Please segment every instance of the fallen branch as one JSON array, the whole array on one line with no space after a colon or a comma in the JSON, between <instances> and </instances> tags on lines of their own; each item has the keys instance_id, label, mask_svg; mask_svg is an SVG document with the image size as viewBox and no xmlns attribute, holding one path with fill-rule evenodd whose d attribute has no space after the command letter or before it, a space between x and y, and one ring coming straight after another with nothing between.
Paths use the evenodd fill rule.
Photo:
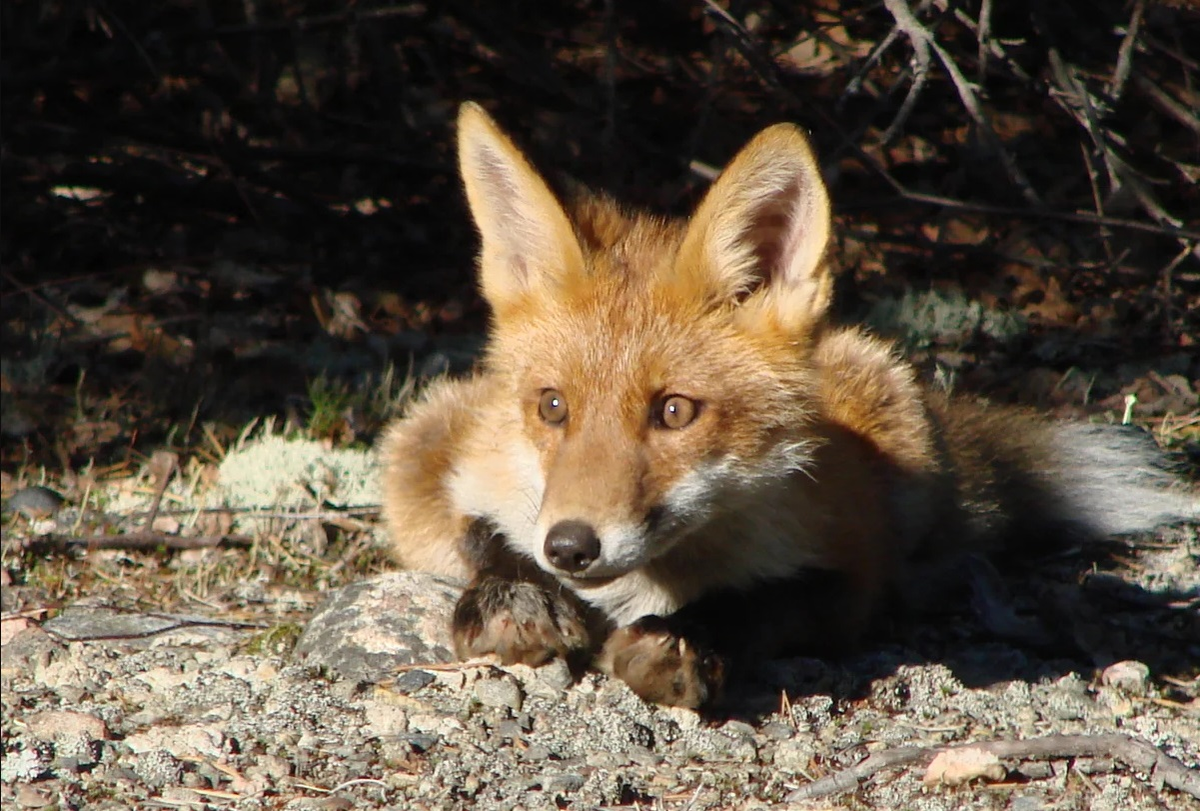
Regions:
<instances>
[{"instance_id":1,"label":"fallen branch","mask_svg":"<svg viewBox=\"0 0 1200 811\"><path fill-rule=\"evenodd\" d=\"M162 548L180 550L210 548L222 545L245 548L253 545L253 539L248 536L227 534L223 535L178 536L153 532L136 532L114 535L100 535L79 537L59 535L47 535L41 541L63 548L86 547L90 549L155 549Z\"/></svg>"},{"instance_id":2,"label":"fallen branch","mask_svg":"<svg viewBox=\"0 0 1200 811\"><path fill-rule=\"evenodd\" d=\"M917 20L906 0L884 0L884 5L892 16L898 29L908 37L914 50L915 67L914 82L922 81L930 61L930 50L937 56L953 83L964 108L978 129L981 136L998 156L1010 179L1019 189L1026 200L1036 206L1041 206L1041 200L1030 182L1004 147L994 130L972 86L951 57L940 45L926 27ZM907 98L904 106L910 106Z\"/></svg>"},{"instance_id":3,"label":"fallen branch","mask_svg":"<svg viewBox=\"0 0 1200 811\"><path fill-rule=\"evenodd\" d=\"M1137 740L1127 735L1114 733L1102 735L1057 735L1025 740L1004 740L935 747L899 747L874 753L858 764L795 790L786 799L790 802L820 798L857 789L863 781L888 768L918 764L926 767L939 753L975 749L1003 759L1022 760L1051 760L1081 757L1111 758L1147 775L1150 782L1156 785L1162 784L1200 799L1200 775L1179 761L1146 742Z\"/></svg>"}]
</instances>

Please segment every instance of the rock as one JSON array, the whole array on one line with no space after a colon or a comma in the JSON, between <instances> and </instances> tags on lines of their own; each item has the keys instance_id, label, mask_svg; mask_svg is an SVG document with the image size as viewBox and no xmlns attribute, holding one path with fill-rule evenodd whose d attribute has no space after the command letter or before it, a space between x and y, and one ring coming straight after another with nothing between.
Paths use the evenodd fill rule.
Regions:
<instances>
[{"instance_id":1,"label":"rock","mask_svg":"<svg viewBox=\"0 0 1200 811\"><path fill-rule=\"evenodd\" d=\"M788 774L803 774L808 770L816 753L815 748L810 741L802 739L783 740L776 748L774 755L774 764L776 768Z\"/></svg>"},{"instance_id":2,"label":"rock","mask_svg":"<svg viewBox=\"0 0 1200 811\"><path fill-rule=\"evenodd\" d=\"M507 708L517 712L521 709L523 698L520 688L516 680L510 674L503 674L497 677L482 679L475 684L473 692L474 697L486 706L496 708Z\"/></svg>"},{"instance_id":3,"label":"rock","mask_svg":"<svg viewBox=\"0 0 1200 811\"><path fill-rule=\"evenodd\" d=\"M46 771L50 763L49 746L24 748L14 751L6 751L0 762L0 781L7 783L27 782L36 779Z\"/></svg>"},{"instance_id":4,"label":"rock","mask_svg":"<svg viewBox=\"0 0 1200 811\"><path fill-rule=\"evenodd\" d=\"M418 572L394 572L353 584L330 593L308 624L296 645L295 654L307 664L326 668L346 678L360 681L379 682L393 675L398 666L428 663L445 663L455 660L449 622L462 585L451 579Z\"/></svg>"},{"instance_id":5,"label":"rock","mask_svg":"<svg viewBox=\"0 0 1200 811\"><path fill-rule=\"evenodd\" d=\"M166 752L178 759L202 757L216 760L224 755L224 734L212 724L190 724L180 726L160 726L127 736L124 742L134 753L145 753L157 751Z\"/></svg>"},{"instance_id":6,"label":"rock","mask_svg":"<svg viewBox=\"0 0 1200 811\"><path fill-rule=\"evenodd\" d=\"M414 692L432 683L436 680L434 675L424 670L417 669L405 672L395 679L392 687L395 691L406 694Z\"/></svg>"},{"instance_id":7,"label":"rock","mask_svg":"<svg viewBox=\"0 0 1200 811\"><path fill-rule=\"evenodd\" d=\"M44 788L26 784L18 787L13 798L20 807L33 809L46 807L55 804L56 800L52 792Z\"/></svg>"},{"instance_id":8,"label":"rock","mask_svg":"<svg viewBox=\"0 0 1200 811\"><path fill-rule=\"evenodd\" d=\"M1102 673L1101 680L1104 685L1118 689L1130 695L1139 696L1145 695L1148 687L1150 672L1149 668L1146 664L1136 661L1121 661L1107 667Z\"/></svg>"},{"instance_id":9,"label":"rock","mask_svg":"<svg viewBox=\"0 0 1200 811\"><path fill-rule=\"evenodd\" d=\"M38 626L27 619L18 617L4 620L0 625L4 635L2 648L3 655L0 659L0 674L7 676L15 676L47 667L54 658L63 654L67 649Z\"/></svg>"},{"instance_id":10,"label":"rock","mask_svg":"<svg viewBox=\"0 0 1200 811\"><path fill-rule=\"evenodd\" d=\"M179 761L167 752L160 749L139 753L133 763L133 770L137 778L151 788L157 789L179 783L184 768Z\"/></svg>"},{"instance_id":11,"label":"rock","mask_svg":"<svg viewBox=\"0 0 1200 811\"><path fill-rule=\"evenodd\" d=\"M27 721L31 733L40 741L54 744L56 755L60 758L71 758L79 765L95 763L94 741L108 740L109 733L105 723L97 717L79 712L55 710L49 710L32 715Z\"/></svg>"},{"instance_id":12,"label":"rock","mask_svg":"<svg viewBox=\"0 0 1200 811\"><path fill-rule=\"evenodd\" d=\"M18 512L32 520L43 520L53 517L66 501L60 494L44 486L33 486L24 488L16 492L4 503L4 511Z\"/></svg>"},{"instance_id":13,"label":"rock","mask_svg":"<svg viewBox=\"0 0 1200 811\"><path fill-rule=\"evenodd\" d=\"M572 772L545 773L541 779L542 786L546 792L554 794L576 791L583 787L585 779L582 775Z\"/></svg>"},{"instance_id":14,"label":"rock","mask_svg":"<svg viewBox=\"0 0 1200 811\"><path fill-rule=\"evenodd\" d=\"M151 614L132 613L108 606L76 604L68 607L56 617L43 624L43 630L55 637L68 641L97 641L116 640L126 644L159 644L164 643L209 645L224 641L240 632L237 623L224 623L209 616L159 613Z\"/></svg>"}]
</instances>

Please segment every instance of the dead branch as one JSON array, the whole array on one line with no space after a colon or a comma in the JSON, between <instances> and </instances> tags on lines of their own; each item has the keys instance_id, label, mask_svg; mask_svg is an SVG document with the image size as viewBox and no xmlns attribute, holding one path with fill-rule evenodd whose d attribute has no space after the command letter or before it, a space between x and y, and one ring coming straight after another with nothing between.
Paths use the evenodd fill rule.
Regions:
<instances>
[{"instance_id":1,"label":"dead branch","mask_svg":"<svg viewBox=\"0 0 1200 811\"><path fill-rule=\"evenodd\" d=\"M1032 739L990 741L939 747L899 747L874 753L858 764L793 791L787 798L788 802L820 798L857 789L863 781L888 768L913 764L928 765L939 753L976 749L1003 759L1018 760L1051 760L1082 757L1109 758L1123 762L1126 766L1144 774L1151 783L1162 784L1200 799L1200 776L1181 762L1148 743L1123 734L1114 733L1103 735L1055 735Z\"/></svg>"},{"instance_id":2,"label":"dead branch","mask_svg":"<svg viewBox=\"0 0 1200 811\"><path fill-rule=\"evenodd\" d=\"M1200 136L1200 118L1171 95L1142 75L1134 75L1132 79L1135 89L1147 96L1150 101L1162 111L1193 132Z\"/></svg>"},{"instance_id":3,"label":"dead branch","mask_svg":"<svg viewBox=\"0 0 1200 811\"><path fill-rule=\"evenodd\" d=\"M1118 52L1118 57L1109 91L1114 100L1118 100L1122 96L1125 84L1130 76L1132 68L1132 57L1137 41L1145 4L1144 0L1136 0L1133 10Z\"/></svg>"},{"instance_id":4,"label":"dead branch","mask_svg":"<svg viewBox=\"0 0 1200 811\"><path fill-rule=\"evenodd\" d=\"M132 549L139 550L163 548L177 550L199 549L225 546L246 548L253 544L253 539L247 536L230 534L220 535L177 536L153 532L136 532L114 535L101 535L78 537L51 534L38 540L63 549L83 547L90 549Z\"/></svg>"},{"instance_id":5,"label":"dead branch","mask_svg":"<svg viewBox=\"0 0 1200 811\"><path fill-rule=\"evenodd\" d=\"M327 521L357 517L378 517L381 511L380 505L361 505L352 507L311 511L266 511L256 507L213 507L186 509L186 508L159 510L158 516L188 517L200 514L205 515L239 515L255 519L275 519L299 521L304 520L316 520Z\"/></svg>"},{"instance_id":6,"label":"dead branch","mask_svg":"<svg viewBox=\"0 0 1200 811\"><path fill-rule=\"evenodd\" d=\"M928 65L930 61L929 52L933 52L939 59L954 85L963 105L975 124L981 136L1001 161L1010 179L1018 188L1027 201L1036 206L1041 206L1041 199L1030 182L1004 147L991 125L989 118L980 104L973 88L951 57L939 44L930 32L916 18L906 0L884 0L884 4L893 18L897 27L910 39L919 71L921 65Z\"/></svg>"},{"instance_id":7,"label":"dead branch","mask_svg":"<svg viewBox=\"0 0 1200 811\"><path fill-rule=\"evenodd\" d=\"M1167 236L1186 241L1200 241L1200 231L1171 223L1155 223L1080 212L1059 211L1047 209L1020 208L968 202L945 196L912 191L900 182L877 161L864 151L856 148L855 154L867 163L898 195L909 201L964 211L1013 217L1054 219L1063 221L1126 229Z\"/></svg>"},{"instance_id":8,"label":"dead branch","mask_svg":"<svg viewBox=\"0 0 1200 811\"><path fill-rule=\"evenodd\" d=\"M391 6L374 9L354 8L348 11L325 14L300 16L290 19L266 21L258 21L200 29L192 35L197 38L218 38L236 35L258 35L274 33L309 31L324 28L358 24L389 18L419 18L427 13L427 7L419 2L405 5Z\"/></svg>"}]
</instances>

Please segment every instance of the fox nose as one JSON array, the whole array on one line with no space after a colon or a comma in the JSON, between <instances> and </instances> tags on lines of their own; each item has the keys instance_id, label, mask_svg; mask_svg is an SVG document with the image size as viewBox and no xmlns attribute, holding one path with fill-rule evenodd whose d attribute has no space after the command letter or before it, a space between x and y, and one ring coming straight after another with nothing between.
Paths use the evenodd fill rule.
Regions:
<instances>
[{"instance_id":1,"label":"fox nose","mask_svg":"<svg viewBox=\"0 0 1200 811\"><path fill-rule=\"evenodd\" d=\"M544 546L544 552L550 563L558 569L570 573L577 573L584 570L600 556L600 541L594 529L587 523L576 520L565 520L557 523L551 527L547 534Z\"/></svg>"}]
</instances>

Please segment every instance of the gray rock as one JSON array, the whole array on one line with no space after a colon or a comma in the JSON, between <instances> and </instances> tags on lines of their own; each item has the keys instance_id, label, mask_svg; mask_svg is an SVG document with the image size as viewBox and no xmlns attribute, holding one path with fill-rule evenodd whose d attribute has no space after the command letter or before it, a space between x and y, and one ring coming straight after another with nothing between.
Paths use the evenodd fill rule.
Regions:
<instances>
[{"instance_id":1,"label":"gray rock","mask_svg":"<svg viewBox=\"0 0 1200 811\"><path fill-rule=\"evenodd\" d=\"M408 694L427 686L435 681L435 676L427 671L418 669L405 672L395 679L392 687L396 692Z\"/></svg>"},{"instance_id":2,"label":"gray rock","mask_svg":"<svg viewBox=\"0 0 1200 811\"><path fill-rule=\"evenodd\" d=\"M583 787L585 779L582 775L572 772L561 772L557 773L548 773L542 776L541 781L544 791L551 793L559 793L576 791Z\"/></svg>"},{"instance_id":3,"label":"gray rock","mask_svg":"<svg viewBox=\"0 0 1200 811\"><path fill-rule=\"evenodd\" d=\"M474 685L473 694L483 705L495 708L508 708L516 712L520 711L523 700L521 690L515 679L507 674L502 674L496 677L482 679Z\"/></svg>"},{"instance_id":4,"label":"gray rock","mask_svg":"<svg viewBox=\"0 0 1200 811\"><path fill-rule=\"evenodd\" d=\"M132 613L108 606L77 604L68 607L56 617L43 624L43 630L54 637L69 641L95 641L114 640L128 643L163 644L165 635L171 634L170 644L216 644L237 635L244 626L240 623L224 621L200 615L156 613Z\"/></svg>"},{"instance_id":5,"label":"gray rock","mask_svg":"<svg viewBox=\"0 0 1200 811\"><path fill-rule=\"evenodd\" d=\"M60 494L44 486L33 486L24 488L14 493L11 498L6 501L3 508L5 512L11 511L20 513L31 519L43 519L51 517L61 508L65 500Z\"/></svg>"},{"instance_id":6,"label":"gray rock","mask_svg":"<svg viewBox=\"0 0 1200 811\"><path fill-rule=\"evenodd\" d=\"M419 572L394 572L353 584L330 593L313 617L296 644L295 654L307 664L325 668L351 680L377 682L393 676L397 667L418 664L449 662L455 660L449 622L462 587L456 580Z\"/></svg>"},{"instance_id":7,"label":"gray rock","mask_svg":"<svg viewBox=\"0 0 1200 811\"><path fill-rule=\"evenodd\" d=\"M1103 671L1101 679L1104 685L1116 688L1131 695L1142 696L1146 694L1149 681L1150 671L1148 666L1141 662L1135 661L1121 661L1109 666Z\"/></svg>"},{"instance_id":8,"label":"gray rock","mask_svg":"<svg viewBox=\"0 0 1200 811\"><path fill-rule=\"evenodd\" d=\"M38 626L31 626L19 632L3 645L3 656L0 660L0 674L7 676L15 676L22 673L31 672L39 668L44 668L57 658L61 658L66 652L66 647L53 638Z\"/></svg>"}]
</instances>

